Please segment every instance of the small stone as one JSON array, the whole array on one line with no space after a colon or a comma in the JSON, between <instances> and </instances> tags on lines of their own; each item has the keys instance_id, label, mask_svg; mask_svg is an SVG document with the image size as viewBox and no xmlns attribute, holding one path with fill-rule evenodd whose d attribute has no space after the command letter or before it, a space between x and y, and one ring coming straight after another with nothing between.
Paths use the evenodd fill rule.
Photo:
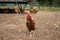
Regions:
<instances>
[{"instance_id":1,"label":"small stone","mask_svg":"<svg viewBox=\"0 0 60 40\"><path fill-rule=\"evenodd\" d=\"M55 27L59 27L58 24L54 24Z\"/></svg>"},{"instance_id":2,"label":"small stone","mask_svg":"<svg viewBox=\"0 0 60 40\"><path fill-rule=\"evenodd\" d=\"M21 30L18 31L21 32Z\"/></svg>"}]
</instances>

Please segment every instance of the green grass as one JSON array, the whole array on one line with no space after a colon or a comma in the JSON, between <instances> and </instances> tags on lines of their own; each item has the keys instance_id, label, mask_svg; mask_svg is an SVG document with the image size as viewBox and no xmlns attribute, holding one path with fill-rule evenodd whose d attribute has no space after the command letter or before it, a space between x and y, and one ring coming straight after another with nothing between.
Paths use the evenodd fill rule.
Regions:
<instances>
[{"instance_id":1,"label":"green grass","mask_svg":"<svg viewBox=\"0 0 60 40\"><path fill-rule=\"evenodd\" d=\"M40 10L47 11L60 11L60 7L56 7L50 6L33 6L31 7L36 7ZM7 6L0 6L0 8L5 8ZM31 8L28 6L26 7L24 8ZM11 8L13 8L12 6ZM14 5L14 7L15 7L15 6Z\"/></svg>"},{"instance_id":2,"label":"green grass","mask_svg":"<svg viewBox=\"0 0 60 40\"><path fill-rule=\"evenodd\" d=\"M37 7L39 10L48 11L60 11L60 7L56 7L50 6L34 6L32 7ZM39 7L40 8L38 8L38 7Z\"/></svg>"}]
</instances>

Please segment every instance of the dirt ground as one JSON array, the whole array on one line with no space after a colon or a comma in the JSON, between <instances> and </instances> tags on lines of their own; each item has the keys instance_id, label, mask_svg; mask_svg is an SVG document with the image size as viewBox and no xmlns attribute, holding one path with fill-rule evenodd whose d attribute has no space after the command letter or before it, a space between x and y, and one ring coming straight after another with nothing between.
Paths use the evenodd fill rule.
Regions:
<instances>
[{"instance_id":1,"label":"dirt ground","mask_svg":"<svg viewBox=\"0 0 60 40\"><path fill-rule=\"evenodd\" d=\"M28 11L32 18L35 22L36 23L35 27L36 27L35 33L36 34L30 37L28 30L26 27L26 21L25 14L0 14L0 40L60 40L60 12L55 12L41 11L37 12L39 13L33 14L32 14Z\"/></svg>"}]
</instances>

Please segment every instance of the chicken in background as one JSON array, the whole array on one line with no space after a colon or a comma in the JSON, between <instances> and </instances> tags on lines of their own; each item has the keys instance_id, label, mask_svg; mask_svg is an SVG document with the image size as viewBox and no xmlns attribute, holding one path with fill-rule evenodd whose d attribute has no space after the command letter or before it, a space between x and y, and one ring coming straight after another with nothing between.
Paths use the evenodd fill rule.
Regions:
<instances>
[{"instance_id":1,"label":"chicken in background","mask_svg":"<svg viewBox=\"0 0 60 40\"><path fill-rule=\"evenodd\" d=\"M31 9L30 12L35 14L39 11L38 10L34 9Z\"/></svg>"},{"instance_id":2,"label":"chicken in background","mask_svg":"<svg viewBox=\"0 0 60 40\"><path fill-rule=\"evenodd\" d=\"M14 10L16 11L14 12L18 14L19 10L19 8L15 8Z\"/></svg>"},{"instance_id":3,"label":"chicken in background","mask_svg":"<svg viewBox=\"0 0 60 40\"><path fill-rule=\"evenodd\" d=\"M19 8L21 13L25 12L24 11L24 8L23 10L21 7Z\"/></svg>"},{"instance_id":4,"label":"chicken in background","mask_svg":"<svg viewBox=\"0 0 60 40\"><path fill-rule=\"evenodd\" d=\"M35 8L31 7L30 10L30 12L35 14L39 11L38 8Z\"/></svg>"}]
</instances>

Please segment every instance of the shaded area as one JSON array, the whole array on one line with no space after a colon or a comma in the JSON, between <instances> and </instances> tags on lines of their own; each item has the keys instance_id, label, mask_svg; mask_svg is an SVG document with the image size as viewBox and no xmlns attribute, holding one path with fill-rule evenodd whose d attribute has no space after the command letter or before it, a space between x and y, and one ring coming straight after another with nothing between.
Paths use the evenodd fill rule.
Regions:
<instances>
[{"instance_id":1,"label":"shaded area","mask_svg":"<svg viewBox=\"0 0 60 40\"><path fill-rule=\"evenodd\" d=\"M4 13L2 14L7 13L16 13L15 10L16 9L11 9L7 8L5 9L0 9L0 14L1 14Z\"/></svg>"}]
</instances>

